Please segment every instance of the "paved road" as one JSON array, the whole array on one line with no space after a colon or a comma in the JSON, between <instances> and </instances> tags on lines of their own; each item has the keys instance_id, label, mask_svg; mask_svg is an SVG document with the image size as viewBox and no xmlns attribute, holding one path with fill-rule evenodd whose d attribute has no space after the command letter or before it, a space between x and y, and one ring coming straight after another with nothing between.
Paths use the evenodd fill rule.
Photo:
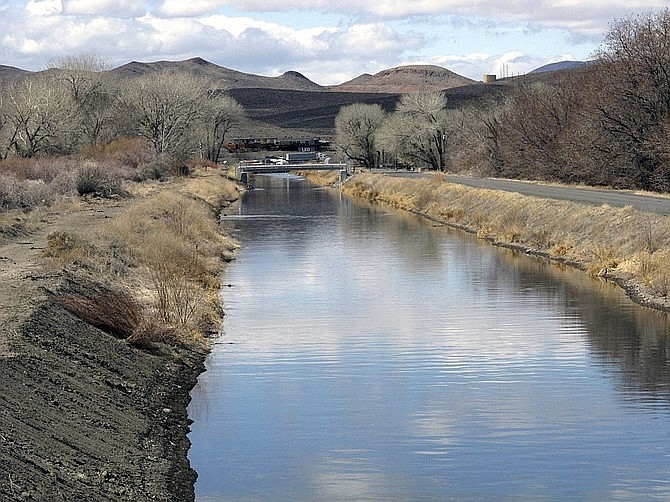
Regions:
<instances>
[{"instance_id":1,"label":"paved road","mask_svg":"<svg viewBox=\"0 0 670 502\"><path fill-rule=\"evenodd\" d=\"M444 175L444 179L449 182L480 188L509 191L527 195L569 201L594 205L601 205L605 204L621 207L630 206L641 211L665 215L670 215L670 197L665 197L649 195L641 195L626 191L586 188L564 187L544 185L520 181L485 178L476 178L454 175ZM413 176L430 175L421 173L393 172L388 171L387 174L402 176Z\"/></svg>"}]
</instances>

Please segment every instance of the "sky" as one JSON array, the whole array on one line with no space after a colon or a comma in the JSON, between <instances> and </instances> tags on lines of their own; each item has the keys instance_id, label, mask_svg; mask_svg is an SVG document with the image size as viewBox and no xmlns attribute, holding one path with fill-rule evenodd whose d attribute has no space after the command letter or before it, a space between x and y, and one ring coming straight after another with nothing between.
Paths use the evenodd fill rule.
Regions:
<instances>
[{"instance_id":1,"label":"sky","mask_svg":"<svg viewBox=\"0 0 670 502\"><path fill-rule=\"evenodd\" d=\"M600 46L612 22L632 15L656 12L668 6L667 0L146 0L0 0L0 63L33 71L44 69L54 59L88 53L104 57L111 68L133 61L182 60L199 56L220 66L258 75L275 76L296 70L320 85L336 85L366 72L372 74L396 66L425 64L442 66L469 78L481 80L484 74L511 75L523 74L551 62L591 59Z\"/></svg>"}]
</instances>

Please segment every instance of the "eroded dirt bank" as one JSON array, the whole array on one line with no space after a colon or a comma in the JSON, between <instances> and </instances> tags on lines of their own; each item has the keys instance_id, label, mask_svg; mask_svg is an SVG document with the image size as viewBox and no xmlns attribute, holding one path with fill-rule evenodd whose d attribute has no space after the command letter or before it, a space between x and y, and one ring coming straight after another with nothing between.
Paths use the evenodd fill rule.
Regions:
<instances>
[{"instance_id":1,"label":"eroded dirt bank","mask_svg":"<svg viewBox=\"0 0 670 502\"><path fill-rule=\"evenodd\" d=\"M114 217L125 213L147 194L126 200L82 202L60 212L48 212L34 233L0 242L0 500L86 501L105 500L145 500L186 501L194 499L193 486L196 476L188 464L188 421L186 413L190 391L203 369L208 347L202 340L187 339L178 344L152 343L140 348L91 325L64 308L57 298L70 294L90 299L105 294L107 286L95 270L83 270L74 265L55 267L42 257L48 235L55 231L91 236ZM168 190L184 192L184 181L153 187L155 192Z\"/></svg>"},{"instance_id":2,"label":"eroded dirt bank","mask_svg":"<svg viewBox=\"0 0 670 502\"><path fill-rule=\"evenodd\" d=\"M2 444L0 498L14 500L192 500L195 473L191 471L186 459L188 447L186 407L198 374L204 370L203 362L206 352L204 346L193 346L176 349L170 354L165 346L153 353L135 349L79 320L52 301L47 300L38 304L29 317L22 322L10 347L12 354L0 360L0 378L3 382L0 436Z\"/></svg>"}]
</instances>

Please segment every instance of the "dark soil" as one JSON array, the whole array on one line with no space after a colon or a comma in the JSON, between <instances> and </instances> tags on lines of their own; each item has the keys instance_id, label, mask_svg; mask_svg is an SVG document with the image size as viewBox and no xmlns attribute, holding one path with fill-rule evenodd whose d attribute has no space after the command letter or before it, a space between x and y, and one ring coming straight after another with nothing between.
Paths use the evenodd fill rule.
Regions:
<instances>
[{"instance_id":1,"label":"dark soil","mask_svg":"<svg viewBox=\"0 0 670 502\"><path fill-rule=\"evenodd\" d=\"M196 475L189 465L186 456L190 444L186 436L189 424L186 414L190 391L204 368L205 348L201 344L181 347L156 346L150 351L137 349L79 320L47 296L18 328L9 345L9 354L0 359L0 378L3 383L0 411L0 499L5 500L163 500L186 501L194 499L193 486ZM77 281L70 280L59 286L59 292L71 292Z\"/></svg>"},{"instance_id":2,"label":"dark soil","mask_svg":"<svg viewBox=\"0 0 670 502\"><path fill-rule=\"evenodd\" d=\"M321 92L281 89L237 88L227 91L244 107L246 116L259 124L264 124L281 128L290 136L292 130L299 130L304 134L311 132L314 136L331 137L335 131L335 119L341 107L356 103L377 104L387 112L393 112L401 94L339 92L329 91ZM473 84L444 90L449 108L456 108L503 92L509 88L502 85Z\"/></svg>"},{"instance_id":3,"label":"dark soil","mask_svg":"<svg viewBox=\"0 0 670 502\"><path fill-rule=\"evenodd\" d=\"M117 203L88 202L60 213L48 212L34 232L0 242L0 459L0 500L85 501L188 501L194 499L195 474L188 462L188 420L186 410L196 378L204 369L204 360L208 350L204 343L189 342L179 347L157 344L139 349L86 323L64 309L56 299L69 294L80 295L99 290L96 277L77 267L66 270L45 266L40 254L47 242L47 235L54 231L94 233L112 217L122 212L132 201L124 200Z\"/></svg>"}]
</instances>

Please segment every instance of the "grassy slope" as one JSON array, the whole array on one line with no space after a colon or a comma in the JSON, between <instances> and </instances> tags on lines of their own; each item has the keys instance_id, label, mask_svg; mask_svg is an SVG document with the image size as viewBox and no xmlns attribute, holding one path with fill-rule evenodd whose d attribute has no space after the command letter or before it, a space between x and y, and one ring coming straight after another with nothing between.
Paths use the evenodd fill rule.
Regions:
<instances>
[{"instance_id":1,"label":"grassy slope","mask_svg":"<svg viewBox=\"0 0 670 502\"><path fill-rule=\"evenodd\" d=\"M85 209L54 215L17 244L29 238L32 245L9 255L13 242L0 246L0 256L11 257L11 268L3 286L14 294L2 300L23 302L2 306L12 312L16 325L7 333L7 326L0 324L0 342L6 340L5 350L0 350L0 376L5 382L0 409L0 500L193 500L194 473L188 465L187 408L190 391L203 368L208 346L198 334L212 327L218 330L220 319L218 275L235 243L217 233L217 210L225 200L237 198L237 188L217 172L210 171L161 183L135 185L132 199L84 201ZM163 264L173 257L176 265L197 265L167 276L171 285L183 285L179 299L189 299L202 310L192 311L184 324L171 312L162 311L156 286L156 270L154 257ZM19 298L29 287L36 291L27 304ZM151 247L161 237L164 245Z\"/></svg>"},{"instance_id":2,"label":"grassy slope","mask_svg":"<svg viewBox=\"0 0 670 502\"><path fill-rule=\"evenodd\" d=\"M370 202L386 204L407 211L423 215L435 221L473 232L495 244L512 247L578 267L593 275L613 280L623 287L634 300L644 305L670 312L670 217L640 212L629 208L597 207L568 202L531 197L502 191L476 189L444 182L439 175L426 179L412 180L365 173L354 176L341 186L343 192Z\"/></svg>"}]
</instances>

